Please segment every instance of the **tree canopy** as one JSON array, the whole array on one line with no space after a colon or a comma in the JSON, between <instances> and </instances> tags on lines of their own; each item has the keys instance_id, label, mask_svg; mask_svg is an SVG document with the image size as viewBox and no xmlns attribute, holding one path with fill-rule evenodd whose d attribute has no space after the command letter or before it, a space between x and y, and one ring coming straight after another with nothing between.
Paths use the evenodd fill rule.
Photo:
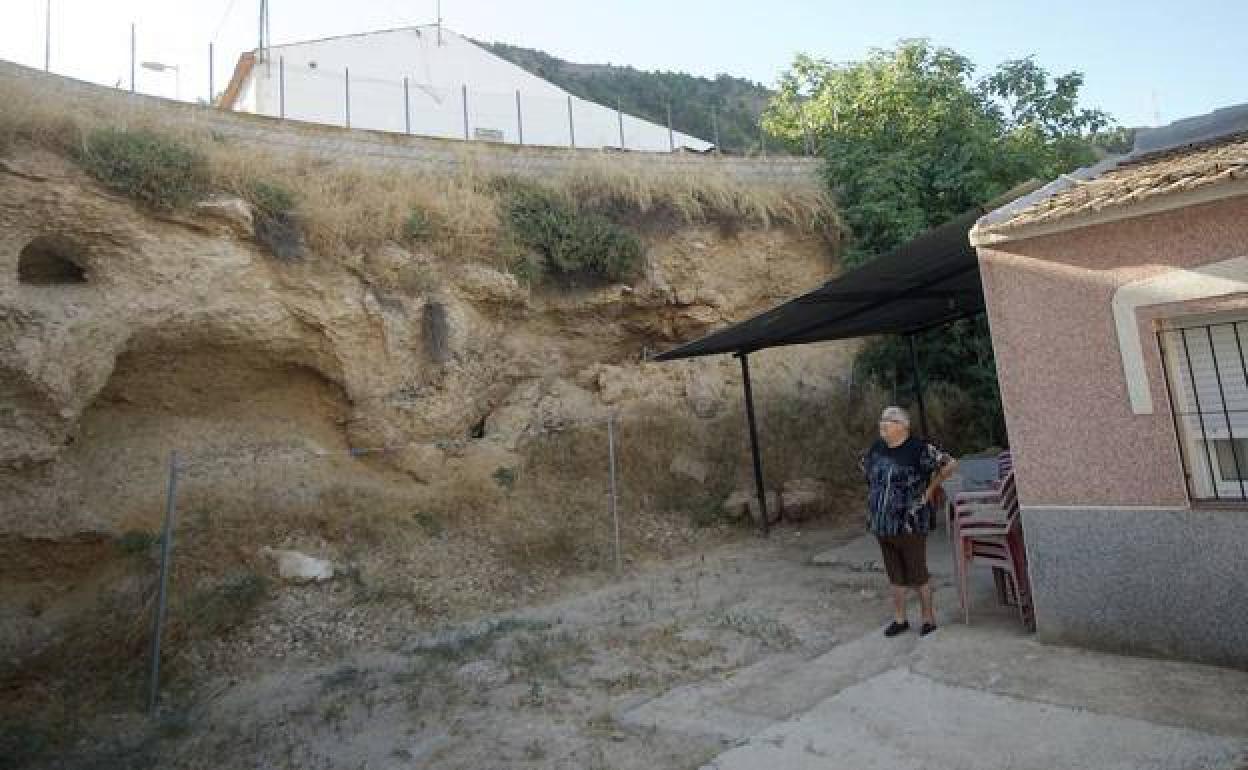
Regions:
<instances>
[{"instance_id":1,"label":"tree canopy","mask_svg":"<svg viewBox=\"0 0 1248 770\"><path fill-rule=\"evenodd\" d=\"M888 252L923 232L1032 178L1047 180L1094 161L1112 141L1121 143L1122 135L1103 133L1113 124L1106 112L1079 106L1083 77L1078 71L1053 77L1030 57L1007 61L980 79L968 57L924 40L904 40L891 49L874 51L865 61L840 64L800 54L781 79L779 90L764 114L766 131L795 147L814 145L825 159L824 174L850 233L841 259L851 267ZM979 404L975 441L997 444L1004 436L991 345L985 321L960 323L923 341L924 368L928 377L956 387L970 402ZM909 370L907 349L897 340L884 339L867 347L860 359L877 378L886 382Z\"/></svg>"}]
</instances>

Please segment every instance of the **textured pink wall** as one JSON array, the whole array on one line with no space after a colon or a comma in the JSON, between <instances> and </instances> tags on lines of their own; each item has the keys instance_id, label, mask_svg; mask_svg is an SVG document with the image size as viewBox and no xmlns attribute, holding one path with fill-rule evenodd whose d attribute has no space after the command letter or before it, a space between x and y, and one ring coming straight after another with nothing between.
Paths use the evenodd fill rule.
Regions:
<instances>
[{"instance_id":1,"label":"textured pink wall","mask_svg":"<svg viewBox=\"0 0 1248 770\"><path fill-rule=\"evenodd\" d=\"M1183 209L978 249L1009 435L1017 460L1020 499L1027 505L1185 505L1186 496L1151 319L1211 306L1207 303L1142 309L1143 340L1155 414L1135 416L1130 408L1111 307L1112 294L1122 285L1180 268L1189 268L1248 254L1248 196ZM1242 297L1218 302L1217 307L1248 307L1248 300Z\"/></svg>"}]
</instances>

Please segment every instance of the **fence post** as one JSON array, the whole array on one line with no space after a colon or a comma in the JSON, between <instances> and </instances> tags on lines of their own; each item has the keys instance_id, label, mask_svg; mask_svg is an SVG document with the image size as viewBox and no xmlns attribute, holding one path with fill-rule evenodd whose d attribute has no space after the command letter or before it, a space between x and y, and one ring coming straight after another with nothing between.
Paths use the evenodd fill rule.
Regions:
<instances>
[{"instance_id":1,"label":"fence post","mask_svg":"<svg viewBox=\"0 0 1248 770\"><path fill-rule=\"evenodd\" d=\"M279 115L283 120L285 117L285 87L284 64L284 56L279 56ZM348 117L348 125L349 123L349 115Z\"/></svg>"},{"instance_id":2,"label":"fence post","mask_svg":"<svg viewBox=\"0 0 1248 770\"><path fill-rule=\"evenodd\" d=\"M345 67L344 71L345 97L345 126L349 129L351 125L350 114L350 88L349 67Z\"/></svg>"},{"instance_id":3,"label":"fence post","mask_svg":"<svg viewBox=\"0 0 1248 770\"><path fill-rule=\"evenodd\" d=\"M614 550L617 576L622 574L622 562L617 497L616 464L614 424L614 415L610 415L607 422L608 432L609 464L609 477L610 481L609 498L609 505L614 527Z\"/></svg>"},{"instance_id":4,"label":"fence post","mask_svg":"<svg viewBox=\"0 0 1248 770\"><path fill-rule=\"evenodd\" d=\"M715 152L717 155L722 154L721 150L716 108L713 104L711 107L711 118L713 134L713 140L715 144Z\"/></svg>"},{"instance_id":5,"label":"fence post","mask_svg":"<svg viewBox=\"0 0 1248 770\"><path fill-rule=\"evenodd\" d=\"M410 105L409 84L409 77L403 76L403 90L405 121L405 133L411 135Z\"/></svg>"},{"instance_id":6,"label":"fence post","mask_svg":"<svg viewBox=\"0 0 1248 770\"><path fill-rule=\"evenodd\" d=\"M576 147L574 126L572 96L568 94L567 101L569 127L570 145L571 149Z\"/></svg>"},{"instance_id":7,"label":"fence post","mask_svg":"<svg viewBox=\"0 0 1248 770\"><path fill-rule=\"evenodd\" d=\"M130 92L133 93L136 91L136 32L135 23L132 22L130 26Z\"/></svg>"},{"instance_id":8,"label":"fence post","mask_svg":"<svg viewBox=\"0 0 1248 770\"><path fill-rule=\"evenodd\" d=\"M675 147L672 123L671 105L669 101L666 106L667 120L667 125L669 136L669 151L674 153Z\"/></svg>"},{"instance_id":9,"label":"fence post","mask_svg":"<svg viewBox=\"0 0 1248 770\"><path fill-rule=\"evenodd\" d=\"M210 106L215 105L214 61L214 44L209 42L209 52L208 73L209 87L208 102Z\"/></svg>"},{"instance_id":10,"label":"fence post","mask_svg":"<svg viewBox=\"0 0 1248 770\"><path fill-rule=\"evenodd\" d=\"M520 91L518 88L515 93L516 99L516 114L518 134L518 144L524 145L522 112L521 105L521 96Z\"/></svg>"},{"instance_id":11,"label":"fence post","mask_svg":"<svg viewBox=\"0 0 1248 770\"><path fill-rule=\"evenodd\" d=\"M173 451L170 455L169 464L166 509L162 536L161 557L157 600L154 610L148 701L147 705L149 714L156 714L159 688L161 654L161 644L167 601L167 590L171 559L172 541L174 529L174 517L176 509L176 491L178 472L178 461L177 452Z\"/></svg>"},{"instance_id":12,"label":"fence post","mask_svg":"<svg viewBox=\"0 0 1248 770\"><path fill-rule=\"evenodd\" d=\"M622 107L622 100L617 96L617 115L619 127L619 138L621 150L625 149L625 140Z\"/></svg>"},{"instance_id":13,"label":"fence post","mask_svg":"<svg viewBox=\"0 0 1248 770\"><path fill-rule=\"evenodd\" d=\"M762 157L766 157L766 143L762 117L760 116L758 125L759 129L760 153Z\"/></svg>"},{"instance_id":14,"label":"fence post","mask_svg":"<svg viewBox=\"0 0 1248 770\"><path fill-rule=\"evenodd\" d=\"M469 128L468 100L468 94L466 84L461 85L462 91L463 122L464 130L464 139L469 141L470 137Z\"/></svg>"}]
</instances>

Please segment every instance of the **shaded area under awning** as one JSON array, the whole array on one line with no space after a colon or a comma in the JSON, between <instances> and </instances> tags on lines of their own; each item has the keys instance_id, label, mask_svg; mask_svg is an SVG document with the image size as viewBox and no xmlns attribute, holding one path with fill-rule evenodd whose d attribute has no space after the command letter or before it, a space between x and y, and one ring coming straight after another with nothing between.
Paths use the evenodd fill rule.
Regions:
<instances>
[{"instance_id":1,"label":"shaded area under awning","mask_svg":"<svg viewBox=\"0 0 1248 770\"><path fill-rule=\"evenodd\" d=\"M727 353L734 354L740 361L755 481L763 535L769 528L748 358L751 352L773 347L887 334L908 336L920 424L925 435L927 427L915 334L984 312L985 304L977 254L969 239L969 231L980 217L1041 186L1039 182L1028 182L939 226L929 230L891 252L832 279L817 288L758 315L656 356L656 362Z\"/></svg>"}]
</instances>

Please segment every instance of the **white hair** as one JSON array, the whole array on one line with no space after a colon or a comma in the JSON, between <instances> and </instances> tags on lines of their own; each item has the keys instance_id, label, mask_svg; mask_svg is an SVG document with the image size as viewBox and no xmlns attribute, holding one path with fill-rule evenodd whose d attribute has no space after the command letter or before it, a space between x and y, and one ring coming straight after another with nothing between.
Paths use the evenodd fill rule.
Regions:
<instances>
[{"instance_id":1,"label":"white hair","mask_svg":"<svg viewBox=\"0 0 1248 770\"><path fill-rule=\"evenodd\" d=\"M901 423L909 427L911 423L909 414L906 410L898 406L889 406L883 410L880 417L880 421L888 421Z\"/></svg>"}]
</instances>

